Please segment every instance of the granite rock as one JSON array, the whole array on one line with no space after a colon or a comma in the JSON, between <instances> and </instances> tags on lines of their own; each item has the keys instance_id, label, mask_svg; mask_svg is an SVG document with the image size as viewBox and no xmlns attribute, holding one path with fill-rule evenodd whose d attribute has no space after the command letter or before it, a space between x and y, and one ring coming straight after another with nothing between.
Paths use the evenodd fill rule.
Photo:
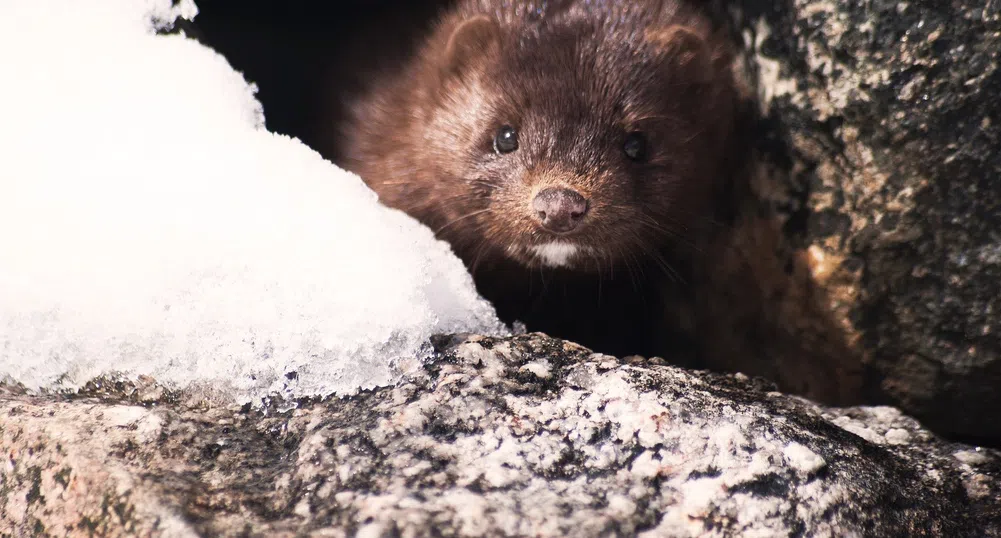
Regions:
<instances>
[{"instance_id":1,"label":"granite rock","mask_svg":"<svg viewBox=\"0 0 1001 538\"><path fill-rule=\"evenodd\" d=\"M152 381L98 380L76 395L28 395L8 387L0 398L0 443L5 459L0 477L0 534L7 536L615 536L1001 536L1001 453L940 440L892 408L824 409L805 400L773 392L763 381L673 368L658 360L620 359L594 354L571 343L532 334L502 340L471 336L438 340L436 358L398 385L341 398L240 408L162 389Z\"/></svg>"},{"instance_id":2,"label":"granite rock","mask_svg":"<svg viewBox=\"0 0 1001 538\"><path fill-rule=\"evenodd\" d=\"M779 217L784 237L807 269L844 347L837 352L851 354L865 368L868 400L895 404L942 433L985 439L1001 440L1001 303L1001 99L1001 1L862 1L783 0L729 3L750 54L750 64L765 122L758 150L771 159L768 179L754 183L755 194Z\"/></svg>"}]
</instances>

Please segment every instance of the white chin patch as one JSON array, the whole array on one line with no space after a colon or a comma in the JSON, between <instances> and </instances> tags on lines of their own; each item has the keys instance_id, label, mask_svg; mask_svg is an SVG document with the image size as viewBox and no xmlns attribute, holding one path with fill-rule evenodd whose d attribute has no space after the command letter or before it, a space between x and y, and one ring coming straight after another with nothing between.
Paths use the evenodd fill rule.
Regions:
<instances>
[{"instance_id":1,"label":"white chin patch","mask_svg":"<svg viewBox=\"0 0 1001 538\"><path fill-rule=\"evenodd\" d=\"M562 267L569 266L570 259L583 250L577 245L571 243L559 241L552 242L529 247L529 251L537 257L546 265L553 267Z\"/></svg>"}]
</instances>

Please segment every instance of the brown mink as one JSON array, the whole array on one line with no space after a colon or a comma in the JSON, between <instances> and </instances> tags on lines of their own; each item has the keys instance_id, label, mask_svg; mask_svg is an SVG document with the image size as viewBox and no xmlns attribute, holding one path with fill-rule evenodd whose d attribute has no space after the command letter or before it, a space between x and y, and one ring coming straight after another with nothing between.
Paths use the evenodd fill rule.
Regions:
<instances>
[{"instance_id":1,"label":"brown mink","mask_svg":"<svg viewBox=\"0 0 1001 538\"><path fill-rule=\"evenodd\" d=\"M353 118L344 131L341 165L361 175L384 203L416 217L450 243L472 272L479 292L494 304L505 322L523 321L528 329L572 340L598 351L619 355L676 353L681 331L665 320L666 303L683 296L700 240L716 219L716 203L737 160L733 145L737 96L727 44L696 5L676 0L504 0L462 0L446 11L412 57L398 68L375 76L369 93L352 105Z\"/></svg>"}]
</instances>

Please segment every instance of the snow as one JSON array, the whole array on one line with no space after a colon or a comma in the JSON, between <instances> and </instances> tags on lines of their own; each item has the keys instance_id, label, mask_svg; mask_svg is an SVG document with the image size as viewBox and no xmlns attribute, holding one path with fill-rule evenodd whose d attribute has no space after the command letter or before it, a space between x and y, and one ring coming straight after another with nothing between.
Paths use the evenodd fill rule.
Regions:
<instances>
[{"instance_id":1,"label":"snow","mask_svg":"<svg viewBox=\"0 0 1001 538\"><path fill-rule=\"evenodd\" d=\"M470 276L448 247L407 215L383 207L360 179L339 169L296 140L266 131L254 88L218 54L181 35L155 35L155 28L198 13L192 1L150 0L33 0L0 6L0 54L4 83L0 85L0 330L0 379L14 380L33 390L75 389L100 374L147 375L176 388L209 385L240 402L257 401L275 391L291 397L341 393L391 383L426 355L429 335L452 332L503 333L492 307L475 293Z\"/></svg>"}]
</instances>

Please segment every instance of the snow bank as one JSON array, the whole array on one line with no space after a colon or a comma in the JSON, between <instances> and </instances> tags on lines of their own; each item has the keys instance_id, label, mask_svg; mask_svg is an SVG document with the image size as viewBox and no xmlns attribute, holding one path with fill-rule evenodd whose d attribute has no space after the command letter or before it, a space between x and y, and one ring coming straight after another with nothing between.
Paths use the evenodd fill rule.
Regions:
<instances>
[{"instance_id":1,"label":"snow bank","mask_svg":"<svg viewBox=\"0 0 1001 538\"><path fill-rule=\"evenodd\" d=\"M154 36L155 26L197 14L190 0L172 6L171 0L32 0L3 3L0 13L0 233L0 378L10 377L32 389L77 387L101 373L145 374L179 387L205 383L228 388L238 401L255 400L274 390L292 396L329 394L393 382L401 360L420 358L430 334L455 331L501 332L492 308L476 295L470 277L446 245L409 217L378 205L375 195L357 178L331 165L298 141L267 132L254 90L220 55L182 36Z\"/></svg>"}]
</instances>

